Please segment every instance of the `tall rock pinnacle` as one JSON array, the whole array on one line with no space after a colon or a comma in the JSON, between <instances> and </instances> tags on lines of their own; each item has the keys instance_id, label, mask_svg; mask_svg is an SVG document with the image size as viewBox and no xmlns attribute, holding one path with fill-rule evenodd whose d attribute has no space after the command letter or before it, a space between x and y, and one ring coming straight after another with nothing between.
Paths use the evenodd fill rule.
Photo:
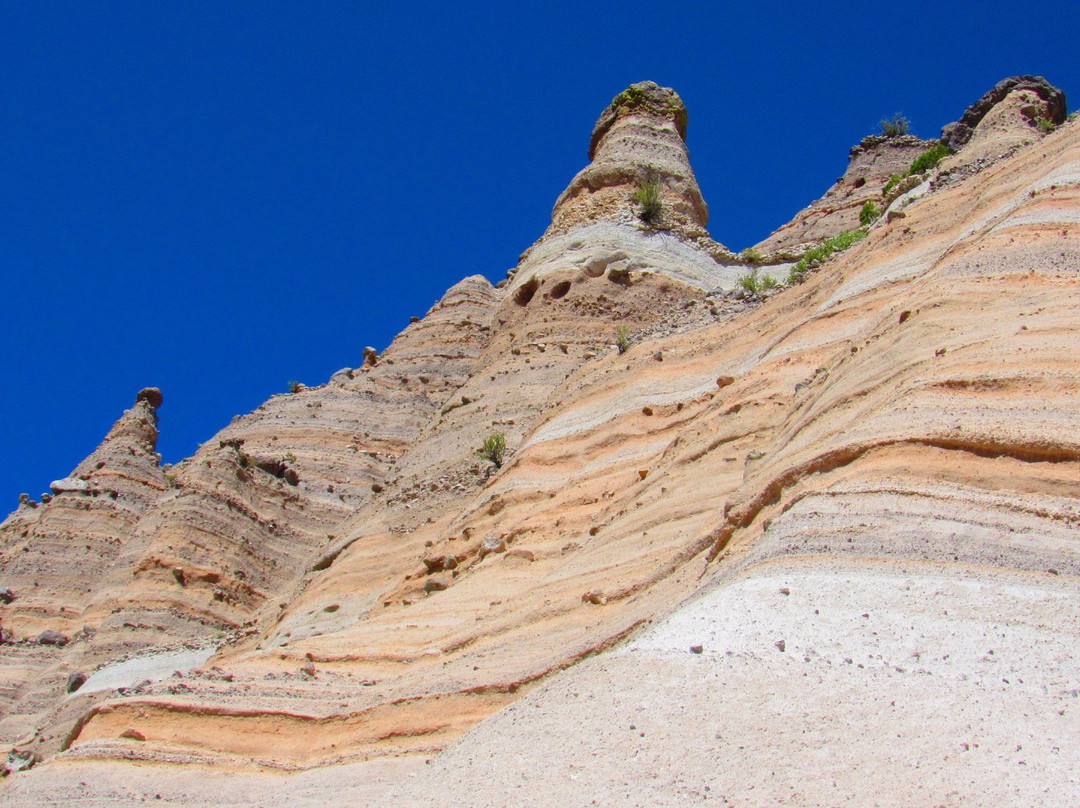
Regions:
<instances>
[{"instance_id":1,"label":"tall rock pinnacle","mask_svg":"<svg viewBox=\"0 0 1080 808\"><path fill-rule=\"evenodd\" d=\"M590 165L578 173L556 202L549 234L566 231L584 223L605 219L631 223L638 220L639 210L632 196L644 183L655 182L659 190L660 214L653 223L657 229L677 231L692 237L704 236L708 210L690 165L685 139L688 116L685 104L674 90L658 86L654 81L636 83L618 94L600 116L593 131L589 149Z\"/></svg>"},{"instance_id":2,"label":"tall rock pinnacle","mask_svg":"<svg viewBox=\"0 0 1080 808\"><path fill-rule=\"evenodd\" d=\"M588 147L591 163L579 172L555 203L551 224L541 239L523 254L510 286L516 297L528 298L544 285L604 276L622 282L657 273L703 291L734 288L745 267L726 248L711 239L707 231L708 210L690 164L685 138L688 117L685 104L675 91L648 81L631 85L617 95L598 118ZM651 208L644 203L651 193Z\"/></svg>"}]
</instances>

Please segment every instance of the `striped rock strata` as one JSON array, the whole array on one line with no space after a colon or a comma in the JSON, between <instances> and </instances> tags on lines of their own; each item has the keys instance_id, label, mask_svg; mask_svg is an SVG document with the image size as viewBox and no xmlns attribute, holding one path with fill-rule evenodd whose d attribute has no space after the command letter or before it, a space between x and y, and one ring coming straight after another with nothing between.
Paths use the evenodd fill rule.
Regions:
<instances>
[{"instance_id":1,"label":"striped rock strata","mask_svg":"<svg viewBox=\"0 0 1080 808\"><path fill-rule=\"evenodd\" d=\"M1078 749L1080 455L1075 312L1080 300L1080 127L1073 122L1008 158L906 200L903 219L881 220L862 242L757 307L713 293L735 271L685 232L653 232L620 213L596 216L540 240L504 289L466 280L371 366L318 388L276 398L205 445L137 522L115 571L79 616L98 633L63 650L55 665L101 664L79 692L22 712L27 730L15 747L50 759L0 785L0 804L76 800L112 805L154 798L185 805L413 805L438 799L452 805L735 802L825 804L1073 804L1080 786L1070 765ZM493 431L505 432L511 451L500 469L477 460L474 449ZM171 676L179 644L214 643L194 670ZM149 645L154 632L122 625L156 620L173 645ZM295 486L264 467L282 459L300 475ZM625 353L612 346L617 324L630 330ZM262 775L252 765L303 774Z\"/></svg>"}]
</instances>

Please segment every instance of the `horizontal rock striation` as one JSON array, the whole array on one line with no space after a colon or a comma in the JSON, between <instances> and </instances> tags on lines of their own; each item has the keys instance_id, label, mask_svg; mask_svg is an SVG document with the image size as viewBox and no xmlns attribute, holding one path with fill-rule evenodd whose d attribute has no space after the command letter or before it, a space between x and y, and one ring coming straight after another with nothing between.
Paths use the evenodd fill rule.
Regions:
<instances>
[{"instance_id":1,"label":"horizontal rock striation","mask_svg":"<svg viewBox=\"0 0 1080 808\"><path fill-rule=\"evenodd\" d=\"M1080 525L1080 369L1074 357L1080 288L1080 127L1068 122L1047 138L969 173L940 174L851 248L757 306L721 293L735 269L690 237L601 215L547 232L503 288L466 279L383 353L323 386L276 398L226 428L184 464L131 525L122 550L77 616L96 632L58 652L27 644L3 647L4 681L24 734L8 742L51 759L0 787L0 802L126 795L200 806L241 781L265 805L349 805L361 796L382 805L412 805L450 794L459 805L558 804L597 800L684 806L723 796L780 803L796 790L806 804L1009 803L1070 804L1078 783L1065 761L1079 753L1075 698L1080 689L1077 529ZM921 143L866 141L848 171L879 178ZM593 144L598 154L621 123L650 115L680 137L678 108L616 108ZM66 660L31 705L16 692L44 652ZM502 432L509 451L497 464L476 455L485 437ZM59 673L79 667L92 674L80 690L66 696ZM48 510L24 507L5 523L6 534Z\"/></svg>"}]
</instances>

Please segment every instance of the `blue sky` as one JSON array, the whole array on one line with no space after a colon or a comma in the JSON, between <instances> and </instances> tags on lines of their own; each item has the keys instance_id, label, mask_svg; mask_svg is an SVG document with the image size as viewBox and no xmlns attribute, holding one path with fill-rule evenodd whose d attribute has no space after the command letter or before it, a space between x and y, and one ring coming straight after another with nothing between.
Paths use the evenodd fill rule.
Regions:
<instances>
[{"instance_id":1,"label":"blue sky","mask_svg":"<svg viewBox=\"0 0 1080 808\"><path fill-rule=\"evenodd\" d=\"M1002 77L1022 73L1043 74L1080 104L1080 50L1076 46L1080 4L1070 3L574 3L153 3L133 2L6 3L0 9L0 272L3 307L0 335L0 513L14 508L20 491L36 496L87 456L144 385L164 390L159 448L169 462L189 455L236 414L247 412L295 379L314 386L343 366L359 366L365 344L380 349L461 277L480 272L496 282L547 226L554 199L585 162L591 126L610 99L632 82L649 79L675 88L688 104L690 156L711 212L712 237L736 250L758 241L823 192L844 170L849 149L888 115L903 111L917 134L931 138Z\"/></svg>"}]
</instances>

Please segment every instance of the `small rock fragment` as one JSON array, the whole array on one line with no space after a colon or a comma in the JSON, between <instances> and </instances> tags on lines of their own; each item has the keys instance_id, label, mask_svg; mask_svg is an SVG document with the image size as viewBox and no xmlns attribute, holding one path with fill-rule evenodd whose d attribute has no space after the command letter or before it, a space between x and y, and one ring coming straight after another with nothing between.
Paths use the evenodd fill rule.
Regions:
<instances>
[{"instance_id":1,"label":"small rock fragment","mask_svg":"<svg viewBox=\"0 0 1080 808\"><path fill-rule=\"evenodd\" d=\"M139 731L133 728L127 728L121 733L119 737L139 741L141 742L146 740L146 736Z\"/></svg>"},{"instance_id":2,"label":"small rock fragment","mask_svg":"<svg viewBox=\"0 0 1080 808\"><path fill-rule=\"evenodd\" d=\"M587 592L582 596L582 601L588 603L596 605L605 605L607 602L607 598L601 590L595 589Z\"/></svg>"},{"instance_id":3,"label":"small rock fragment","mask_svg":"<svg viewBox=\"0 0 1080 808\"><path fill-rule=\"evenodd\" d=\"M67 679L66 686L66 692L70 693L77 692L86 681L88 677L83 671L72 672Z\"/></svg>"},{"instance_id":4,"label":"small rock fragment","mask_svg":"<svg viewBox=\"0 0 1080 808\"><path fill-rule=\"evenodd\" d=\"M691 653L696 654L702 654L704 649L702 645L694 645L690 647Z\"/></svg>"},{"instance_id":5,"label":"small rock fragment","mask_svg":"<svg viewBox=\"0 0 1080 808\"><path fill-rule=\"evenodd\" d=\"M28 770L41 760L40 756L35 753L28 750L23 750L13 749L8 756L7 762L4 768L4 774Z\"/></svg>"},{"instance_id":6,"label":"small rock fragment","mask_svg":"<svg viewBox=\"0 0 1080 808\"><path fill-rule=\"evenodd\" d=\"M779 651L784 652L786 649L786 642L782 639L776 642L775 645Z\"/></svg>"},{"instance_id":7,"label":"small rock fragment","mask_svg":"<svg viewBox=\"0 0 1080 808\"><path fill-rule=\"evenodd\" d=\"M501 538L492 538L485 539L478 552L478 557L482 559L490 554L503 552L507 549L505 541Z\"/></svg>"},{"instance_id":8,"label":"small rock fragment","mask_svg":"<svg viewBox=\"0 0 1080 808\"><path fill-rule=\"evenodd\" d=\"M735 380L734 377L727 375L717 377L716 382L718 388L722 388L733 384Z\"/></svg>"},{"instance_id":9,"label":"small rock fragment","mask_svg":"<svg viewBox=\"0 0 1080 808\"><path fill-rule=\"evenodd\" d=\"M46 630L37 637L36 642L40 645L47 645L61 647L70 642L68 637L54 630Z\"/></svg>"}]
</instances>

